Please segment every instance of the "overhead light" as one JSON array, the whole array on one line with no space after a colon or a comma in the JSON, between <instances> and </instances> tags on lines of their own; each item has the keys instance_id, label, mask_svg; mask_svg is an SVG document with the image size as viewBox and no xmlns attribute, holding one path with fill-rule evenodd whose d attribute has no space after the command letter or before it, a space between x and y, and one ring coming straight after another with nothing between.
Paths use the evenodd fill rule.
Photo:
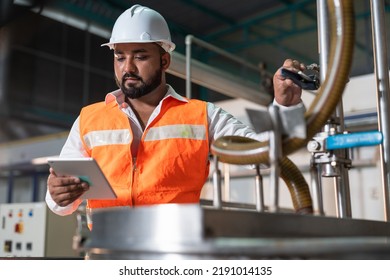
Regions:
<instances>
[{"instance_id":1,"label":"overhead light","mask_svg":"<svg viewBox=\"0 0 390 280\"><path fill-rule=\"evenodd\" d=\"M110 38L111 30L108 29L87 21L79 17L70 14L66 14L61 11L51 7L45 6L42 10L37 8L32 9L33 12L39 13L44 16L59 22L76 28L82 30L86 30L91 33L104 38Z\"/></svg>"},{"instance_id":2,"label":"overhead light","mask_svg":"<svg viewBox=\"0 0 390 280\"><path fill-rule=\"evenodd\" d=\"M31 7L33 5L34 1L32 0L14 0L14 4L18 5Z\"/></svg>"}]
</instances>

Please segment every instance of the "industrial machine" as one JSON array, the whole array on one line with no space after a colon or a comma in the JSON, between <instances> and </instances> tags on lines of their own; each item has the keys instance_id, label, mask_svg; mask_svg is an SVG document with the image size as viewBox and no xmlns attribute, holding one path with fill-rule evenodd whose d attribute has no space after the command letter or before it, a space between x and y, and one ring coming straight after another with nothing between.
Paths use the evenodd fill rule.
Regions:
<instances>
[{"instance_id":1,"label":"industrial machine","mask_svg":"<svg viewBox=\"0 0 390 280\"><path fill-rule=\"evenodd\" d=\"M90 238L85 245L87 259L271 259L388 259L390 255L390 245L389 241L390 227L388 223L369 221L300 215L288 213L257 213L253 211L244 211L208 209L200 206L192 205L163 205L125 209L102 210L94 214L95 225ZM120 230L107 231L107 228L120 228Z\"/></svg>"},{"instance_id":2,"label":"industrial machine","mask_svg":"<svg viewBox=\"0 0 390 280\"><path fill-rule=\"evenodd\" d=\"M317 1L319 18L321 85L312 104L305 115L307 138L301 139L283 135L282 124L276 109L271 106L268 111L270 123L270 140L265 143L239 137L223 137L211 145L214 161L213 201L206 206L194 205L165 205L142 207L131 209L113 209L96 211L93 215L94 227L90 238L84 246L88 259L294 259L390 259L390 242L389 167L388 130L389 86L386 48L383 44L383 1L371 0L378 97L379 131L360 134L348 134L344 131L341 98L345 86L347 82L352 58L354 36L353 1ZM381 150L385 212L385 221L371 221L352 218L349 194L348 169L351 163L347 150L352 146L379 145ZM256 204L244 209L221 199L221 173L219 169L219 162L243 165L250 164L256 166ZM337 217L325 217L322 205L321 176L335 178L337 194ZM299 170L287 156L306 145L312 156L312 192ZM290 191L295 213L283 211L278 205L279 177L283 179ZM262 163L269 166L271 202L266 208L263 198L262 175L259 167ZM187 82L191 82L191 71L188 65ZM189 37L188 44L197 40ZM114 231L107 228L121 228ZM247 98L252 101L257 98Z\"/></svg>"}]
</instances>

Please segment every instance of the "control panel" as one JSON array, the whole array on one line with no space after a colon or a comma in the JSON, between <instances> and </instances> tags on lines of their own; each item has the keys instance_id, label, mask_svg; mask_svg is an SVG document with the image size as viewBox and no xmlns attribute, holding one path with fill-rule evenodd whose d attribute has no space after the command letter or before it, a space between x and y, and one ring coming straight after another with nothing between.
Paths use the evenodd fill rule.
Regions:
<instances>
[{"instance_id":1,"label":"control panel","mask_svg":"<svg viewBox=\"0 0 390 280\"><path fill-rule=\"evenodd\" d=\"M67 256L70 257L75 255L72 249L72 239L75 232L75 226L72 220L76 217L66 218L56 215L49 210L43 201L38 203L22 203L0 204L0 217L1 221L0 228L0 257L46 257L51 254L55 257Z\"/></svg>"}]
</instances>

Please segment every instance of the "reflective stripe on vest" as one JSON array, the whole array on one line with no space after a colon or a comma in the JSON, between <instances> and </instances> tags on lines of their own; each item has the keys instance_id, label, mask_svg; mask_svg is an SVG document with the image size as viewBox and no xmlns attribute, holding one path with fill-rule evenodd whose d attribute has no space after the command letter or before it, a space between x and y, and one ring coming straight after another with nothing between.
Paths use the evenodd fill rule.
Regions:
<instances>
[{"instance_id":1,"label":"reflective stripe on vest","mask_svg":"<svg viewBox=\"0 0 390 280\"><path fill-rule=\"evenodd\" d=\"M181 138L201 140L206 140L206 131L204 125L189 125L181 124L179 125L169 125L157 127L150 128L145 136L144 141L164 140L165 139Z\"/></svg>"},{"instance_id":2,"label":"reflective stripe on vest","mask_svg":"<svg viewBox=\"0 0 390 280\"><path fill-rule=\"evenodd\" d=\"M91 149L98 146L110 145L121 144L130 144L131 137L130 132L128 129L119 129L117 130L106 130L92 131L88 133L84 136L84 140L89 149Z\"/></svg>"}]
</instances>

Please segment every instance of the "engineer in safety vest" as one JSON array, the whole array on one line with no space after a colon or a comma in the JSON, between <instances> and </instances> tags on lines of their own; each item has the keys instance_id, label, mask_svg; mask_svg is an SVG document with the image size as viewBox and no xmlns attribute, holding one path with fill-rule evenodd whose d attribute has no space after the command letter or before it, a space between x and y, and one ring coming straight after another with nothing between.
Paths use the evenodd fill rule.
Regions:
<instances>
[{"instance_id":1,"label":"engineer in safety vest","mask_svg":"<svg viewBox=\"0 0 390 280\"><path fill-rule=\"evenodd\" d=\"M165 19L157 12L144 6L134 5L119 16L113 28L110 41L104 45L113 50L114 67L115 77L118 89L107 94L104 101L84 107L72 127L67 140L60 153L60 157L92 157L97 161L117 195L117 200L87 200L87 209L91 211L97 208L148 205L170 203L199 203L201 190L207 179L209 172L209 148L213 140L226 135L237 135L264 141L264 135L256 133L227 112L211 103L193 99L188 99L179 94L167 83L165 74L171 62L171 53L175 48ZM68 215L74 212L82 202L81 195L89 189L88 183L72 176L58 176L51 168L47 183L46 201L49 208L58 215ZM275 95L274 104L282 110L304 110L301 100L301 89L290 80L283 77L278 69L273 78ZM306 67L297 60L286 59L283 67L293 71L302 70Z\"/></svg>"}]
</instances>

